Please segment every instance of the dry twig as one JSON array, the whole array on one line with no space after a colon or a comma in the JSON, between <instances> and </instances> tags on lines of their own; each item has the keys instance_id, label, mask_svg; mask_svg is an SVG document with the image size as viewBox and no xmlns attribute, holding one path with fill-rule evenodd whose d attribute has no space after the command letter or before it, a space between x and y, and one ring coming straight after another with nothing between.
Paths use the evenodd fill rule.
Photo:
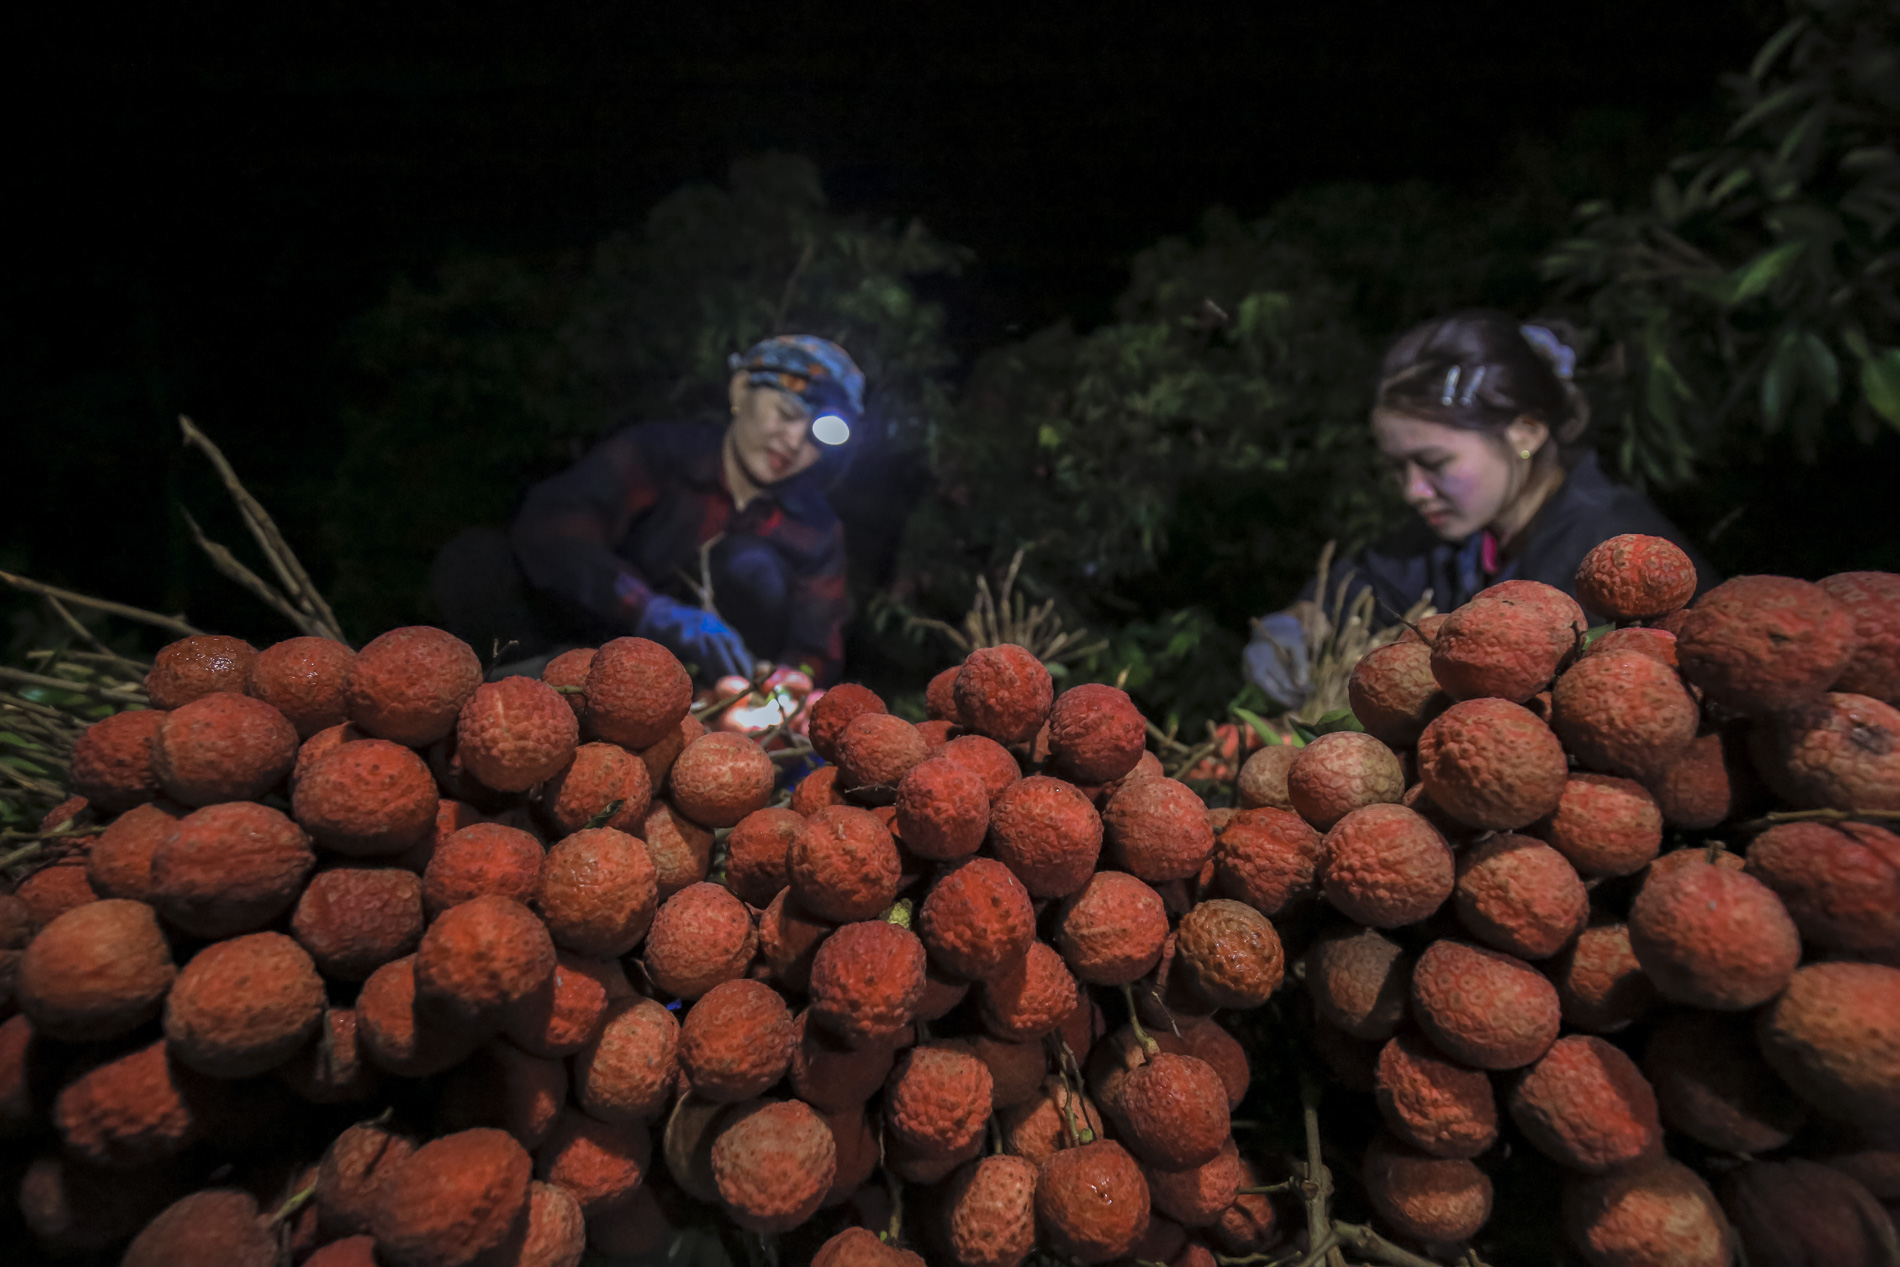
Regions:
<instances>
[{"instance_id":1,"label":"dry twig","mask_svg":"<svg viewBox=\"0 0 1900 1267\"><path fill-rule=\"evenodd\" d=\"M977 577L975 599L960 628L940 620L915 616L907 618L907 627L933 629L945 635L961 657L976 649L1001 645L1021 645L1044 663L1083 657L1107 648L1106 639L1086 644L1087 630L1064 631L1052 598L1034 606L1015 588L1026 552L1018 548L999 587L993 592L987 575Z\"/></svg>"}]
</instances>

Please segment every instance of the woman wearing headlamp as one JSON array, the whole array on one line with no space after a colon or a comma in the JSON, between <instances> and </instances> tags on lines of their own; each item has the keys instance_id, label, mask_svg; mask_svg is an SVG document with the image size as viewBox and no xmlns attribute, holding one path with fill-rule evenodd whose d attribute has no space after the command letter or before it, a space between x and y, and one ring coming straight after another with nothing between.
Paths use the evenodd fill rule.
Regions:
<instances>
[{"instance_id":1,"label":"woman wearing headlamp","mask_svg":"<svg viewBox=\"0 0 1900 1267\"><path fill-rule=\"evenodd\" d=\"M626 426L567 471L530 489L507 540L527 591L511 623L534 626L512 636L522 657L629 633L650 638L672 650L709 682L726 674L752 675L756 661L810 665L821 685L839 670L847 602L843 533L824 493L822 467L837 463L863 408L864 376L839 345L812 336L778 336L732 358L728 424L653 422ZM458 599L452 575L470 571L449 558L453 545L437 563L435 588L452 628ZM711 585L711 608L701 590L702 551Z\"/></svg>"}]
</instances>

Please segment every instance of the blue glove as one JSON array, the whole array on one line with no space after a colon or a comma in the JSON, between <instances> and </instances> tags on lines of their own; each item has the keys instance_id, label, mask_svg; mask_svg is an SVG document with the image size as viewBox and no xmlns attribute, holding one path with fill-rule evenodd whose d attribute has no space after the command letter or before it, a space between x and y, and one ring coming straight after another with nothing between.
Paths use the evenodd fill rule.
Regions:
<instances>
[{"instance_id":1,"label":"blue glove","mask_svg":"<svg viewBox=\"0 0 1900 1267\"><path fill-rule=\"evenodd\" d=\"M754 662L741 637L715 614L661 595L654 595L646 603L636 624L635 633L665 646L683 661L696 664L702 676L709 678L731 675L751 677Z\"/></svg>"},{"instance_id":2,"label":"blue glove","mask_svg":"<svg viewBox=\"0 0 1900 1267\"><path fill-rule=\"evenodd\" d=\"M1256 622L1253 637L1243 652L1243 673L1275 702L1295 710L1304 703L1311 690L1305 635L1298 617L1293 611L1282 611L1265 616Z\"/></svg>"}]
</instances>

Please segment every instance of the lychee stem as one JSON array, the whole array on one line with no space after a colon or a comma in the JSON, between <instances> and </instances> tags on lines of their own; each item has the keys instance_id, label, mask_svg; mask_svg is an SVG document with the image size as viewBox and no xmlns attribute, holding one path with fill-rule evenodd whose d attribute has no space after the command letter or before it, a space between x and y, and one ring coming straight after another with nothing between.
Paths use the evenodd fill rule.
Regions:
<instances>
[{"instance_id":1,"label":"lychee stem","mask_svg":"<svg viewBox=\"0 0 1900 1267\"><path fill-rule=\"evenodd\" d=\"M1124 983L1120 988L1128 1010L1130 1026L1145 1057L1151 1060L1160 1053L1159 1045L1146 1031L1140 1022L1131 984Z\"/></svg>"}]
</instances>

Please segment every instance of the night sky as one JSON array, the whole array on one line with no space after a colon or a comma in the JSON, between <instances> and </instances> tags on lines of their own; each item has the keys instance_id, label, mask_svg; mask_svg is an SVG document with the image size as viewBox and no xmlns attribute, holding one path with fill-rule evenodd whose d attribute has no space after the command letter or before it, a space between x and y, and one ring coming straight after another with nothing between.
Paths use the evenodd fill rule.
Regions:
<instances>
[{"instance_id":1,"label":"night sky","mask_svg":"<svg viewBox=\"0 0 1900 1267\"><path fill-rule=\"evenodd\" d=\"M510 5L462 3L181 7L106 16L68 5L14 18L9 177L0 186L8 232L0 374L10 472L0 564L133 600L159 601L162 540L179 549L167 502L181 493L171 416L188 411L219 438L296 539L315 518L309 474L335 459L334 417L348 386L338 337L401 273L420 276L448 251L548 252L583 246L628 225L683 181L720 178L733 158L776 148L815 159L839 208L923 221L976 258L946 298L959 347L971 352L1067 316L1085 326L1106 318L1132 254L1220 202L1252 216L1293 188L1318 181L1428 179L1459 188L1490 179L1517 137L1556 136L1586 111L1635 110L1658 125L1714 102L1718 74L1744 64L1777 12L1746 0L1614 0L1564 7L1479 0L1455 6L1339 0L1327 5Z\"/></svg>"}]
</instances>

